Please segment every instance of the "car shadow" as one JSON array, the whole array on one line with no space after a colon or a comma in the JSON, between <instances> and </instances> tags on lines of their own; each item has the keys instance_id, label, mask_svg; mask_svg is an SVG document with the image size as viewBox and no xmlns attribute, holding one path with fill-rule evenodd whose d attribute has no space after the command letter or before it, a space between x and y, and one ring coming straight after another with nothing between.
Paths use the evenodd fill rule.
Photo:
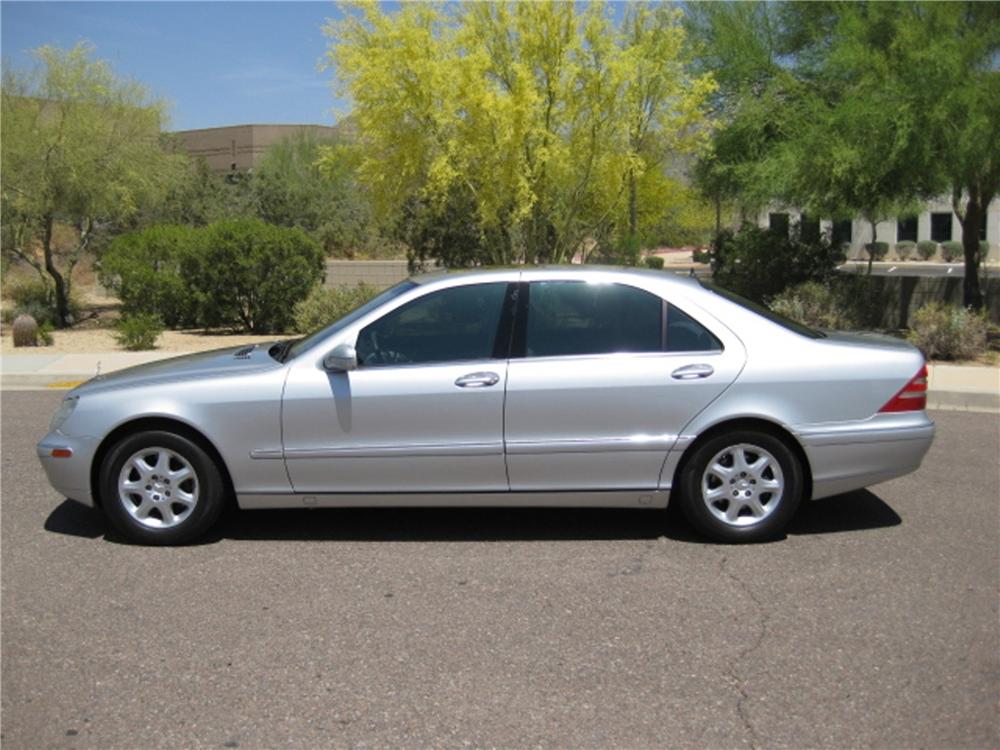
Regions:
<instances>
[{"instance_id":1,"label":"car shadow","mask_svg":"<svg viewBox=\"0 0 1000 750\"><path fill-rule=\"evenodd\" d=\"M226 539L252 541L358 541L379 542L542 541L638 540L664 537L676 541L702 544L707 541L691 529L680 513L643 510L577 508L345 508L227 512L214 530L194 544L210 544ZM902 522L900 516L879 497L867 489L804 504L787 530L788 535L827 534L897 526ZM45 531L93 539L100 537L116 543L128 543L109 527L101 512L68 499L53 510L44 525Z\"/></svg>"}]
</instances>

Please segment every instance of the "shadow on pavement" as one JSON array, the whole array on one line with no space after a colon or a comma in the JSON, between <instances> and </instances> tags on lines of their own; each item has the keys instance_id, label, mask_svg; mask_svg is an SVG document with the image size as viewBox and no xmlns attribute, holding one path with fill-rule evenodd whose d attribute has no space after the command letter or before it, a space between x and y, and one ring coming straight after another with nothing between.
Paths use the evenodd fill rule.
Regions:
<instances>
[{"instance_id":1,"label":"shadow on pavement","mask_svg":"<svg viewBox=\"0 0 1000 750\"><path fill-rule=\"evenodd\" d=\"M223 539L260 540L409 542L450 541L571 541L666 538L682 542L705 543L688 525L680 513L643 510L551 508L349 508L227 512L217 527L196 544L211 544ZM865 490L804 504L787 530L790 535L822 534L889 527L901 524L901 518L875 494ZM122 542L120 536L109 529L101 512L68 499L51 512L43 527L50 532L93 539L102 536L109 541Z\"/></svg>"}]
</instances>

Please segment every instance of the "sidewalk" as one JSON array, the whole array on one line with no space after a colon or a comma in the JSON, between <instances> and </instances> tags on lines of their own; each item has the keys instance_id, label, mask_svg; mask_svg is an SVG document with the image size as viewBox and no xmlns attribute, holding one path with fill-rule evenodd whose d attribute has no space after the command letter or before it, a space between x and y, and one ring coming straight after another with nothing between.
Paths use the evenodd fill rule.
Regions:
<instances>
[{"instance_id":1,"label":"sidewalk","mask_svg":"<svg viewBox=\"0 0 1000 750\"><path fill-rule=\"evenodd\" d=\"M70 388L94 376L99 371L105 373L144 363L180 355L175 352L109 352L88 354L8 354L0 358L0 387L5 390L59 388ZM928 408L966 411L980 411L1000 413L1000 368L938 364L929 366L929 382Z\"/></svg>"}]
</instances>

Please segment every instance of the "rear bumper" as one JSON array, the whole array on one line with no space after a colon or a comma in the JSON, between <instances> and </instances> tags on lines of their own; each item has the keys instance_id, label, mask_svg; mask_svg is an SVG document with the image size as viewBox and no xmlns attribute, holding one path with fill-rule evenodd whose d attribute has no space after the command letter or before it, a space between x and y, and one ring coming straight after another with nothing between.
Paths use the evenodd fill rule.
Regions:
<instances>
[{"instance_id":1,"label":"rear bumper","mask_svg":"<svg viewBox=\"0 0 1000 750\"><path fill-rule=\"evenodd\" d=\"M94 505L90 484L90 467L100 439L93 437L71 437L54 430L44 437L36 446L37 454L51 486L63 496L90 506ZM53 457L52 453L54 449L68 449L72 454L68 457Z\"/></svg>"},{"instance_id":2,"label":"rear bumper","mask_svg":"<svg viewBox=\"0 0 1000 750\"><path fill-rule=\"evenodd\" d=\"M812 498L817 499L863 488L907 474L917 470L932 443L935 430L934 423L922 412L878 415L862 423L842 423L837 425L819 426L797 432L810 464L813 482Z\"/></svg>"}]
</instances>

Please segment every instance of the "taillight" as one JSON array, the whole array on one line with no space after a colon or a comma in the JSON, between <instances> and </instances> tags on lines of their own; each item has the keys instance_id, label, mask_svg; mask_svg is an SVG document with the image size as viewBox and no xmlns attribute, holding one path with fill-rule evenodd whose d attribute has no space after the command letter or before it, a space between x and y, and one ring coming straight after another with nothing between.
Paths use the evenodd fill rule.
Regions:
<instances>
[{"instance_id":1,"label":"taillight","mask_svg":"<svg viewBox=\"0 0 1000 750\"><path fill-rule=\"evenodd\" d=\"M928 371L925 364L916 375L891 399L880 409L880 413L914 411L924 410L926 406L927 380Z\"/></svg>"}]
</instances>

